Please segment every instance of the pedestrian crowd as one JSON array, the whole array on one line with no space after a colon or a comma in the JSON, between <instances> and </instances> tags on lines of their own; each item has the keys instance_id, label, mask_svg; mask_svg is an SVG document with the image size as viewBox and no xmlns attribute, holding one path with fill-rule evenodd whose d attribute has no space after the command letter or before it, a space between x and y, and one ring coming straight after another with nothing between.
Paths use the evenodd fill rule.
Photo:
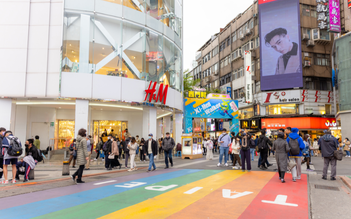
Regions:
<instances>
[{"instance_id":1,"label":"pedestrian crowd","mask_svg":"<svg viewBox=\"0 0 351 219\"><path fill-rule=\"evenodd\" d=\"M301 179L301 165L306 163L307 171L314 171L309 167L312 163L311 158L321 153L324 160L323 175L322 179L327 179L327 175L329 164L331 165L331 175L330 180L336 180L336 168L337 160L341 160L343 156L343 150L346 151L346 157L350 157L350 142L348 138L343 141L332 136L330 131L325 131L325 134L320 138L312 140L308 134L301 135L298 128L287 127L286 129L279 129L276 140L271 136L267 137L267 133L266 129L261 130L261 134L258 136L251 134L245 130L241 130L236 136L234 132L229 135L226 129L223 129L222 134L217 138L208 139L205 143L205 148L212 153L206 159L213 159L213 152L219 151L219 162L217 166L228 166L229 157L231 158L233 169L243 169L241 170L251 172L251 163L254 159L255 154L259 153L258 166L261 170L265 170L271 166L268 161L268 157L272 153L275 157L278 168L279 178L283 184L285 181L285 172L290 171L292 175L292 181L296 182ZM224 157L224 162L222 162Z\"/></svg>"}]
</instances>

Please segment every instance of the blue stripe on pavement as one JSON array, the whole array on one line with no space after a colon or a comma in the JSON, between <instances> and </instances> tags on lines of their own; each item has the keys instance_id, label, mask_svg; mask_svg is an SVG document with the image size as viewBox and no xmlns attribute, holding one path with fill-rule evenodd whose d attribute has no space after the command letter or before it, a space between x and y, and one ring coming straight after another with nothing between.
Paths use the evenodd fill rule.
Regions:
<instances>
[{"instance_id":1,"label":"blue stripe on pavement","mask_svg":"<svg viewBox=\"0 0 351 219\"><path fill-rule=\"evenodd\" d=\"M27 204L6 209L0 211L0 218L9 218L13 219L18 218L18 219L31 218L51 213L57 211L72 207L105 198L109 196L115 195L129 190L163 181L193 173L198 172L203 170L190 169L188 170L187 169L158 175L139 179L126 182L119 184L115 184L102 187L81 192L73 194L50 199L40 201ZM141 185L130 188L116 187L114 185L124 185L132 182L140 182L147 183ZM35 194L33 192L33 197Z\"/></svg>"}]
</instances>

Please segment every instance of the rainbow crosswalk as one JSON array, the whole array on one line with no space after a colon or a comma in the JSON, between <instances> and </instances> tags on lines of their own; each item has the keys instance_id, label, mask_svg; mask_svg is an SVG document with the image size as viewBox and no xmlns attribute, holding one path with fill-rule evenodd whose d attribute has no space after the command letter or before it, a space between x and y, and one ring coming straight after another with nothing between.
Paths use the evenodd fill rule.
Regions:
<instances>
[{"instance_id":1,"label":"rainbow crosswalk","mask_svg":"<svg viewBox=\"0 0 351 219\"><path fill-rule=\"evenodd\" d=\"M303 175L302 179L295 183L287 178L287 183L282 184L274 172L245 172L230 170L208 170L186 169L182 170L170 169L147 173L140 173L97 182L75 185L0 199L0 218L92 218L201 218L252 218L256 217L265 218L308 218L307 176Z\"/></svg>"}]
</instances>

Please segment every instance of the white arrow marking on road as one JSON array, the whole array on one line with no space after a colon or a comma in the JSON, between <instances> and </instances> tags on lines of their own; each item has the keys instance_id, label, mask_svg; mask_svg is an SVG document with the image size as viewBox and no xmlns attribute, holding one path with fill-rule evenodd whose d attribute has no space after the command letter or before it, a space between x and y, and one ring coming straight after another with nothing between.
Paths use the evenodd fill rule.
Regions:
<instances>
[{"instance_id":1,"label":"white arrow marking on road","mask_svg":"<svg viewBox=\"0 0 351 219\"><path fill-rule=\"evenodd\" d=\"M123 185L115 185L115 187L116 187L131 188L147 184L148 183L142 182L129 182L131 183L126 183Z\"/></svg>"},{"instance_id":2,"label":"white arrow marking on road","mask_svg":"<svg viewBox=\"0 0 351 219\"><path fill-rule=\"evenodd\" d=\"M286 195L277 195L276 199L274 200L276 201L272 201L262 200L262 202L272 204L283 205L287 206L298 207L298 204L288 203L286 203L287 197Z\"/></svg>"},{"instance_id":3,"label":"white arrow marking on road","mask_svg":"<svg viewBox=\"0 0 351 219\"><path fill-rule=\"evenodd\" d=\"M192 194L199 190L203 188L204 187L197 187L193 188L183 193L186 194Z\"/></svg>"},{"instance_id":4,"label":"white arrow marking on road","mask_svg":"<svg viewBox=\"0 0 351 219\"><path fill-rule=\"evenodd\" d=\"M246 191L241 193L239 192L235 192L237 191L231 192L231 190L229 189L223 189L222 192L223 198L228 198L233 199L248 195L254 193L252 192ZM236 194L231 196L232 193Z\"/></svg>"},{"instance_id":5,"label":"white arrow marking on road","mask_svg":"<svg viewBox=\"0 0 351 219\"><path fill-rule=\"evenodd\" d=\"M116 180L109 180L111 181L107 181L93 184L94 185L100 185L110 183L118 181Z\"/></svg>"}]
</instances>

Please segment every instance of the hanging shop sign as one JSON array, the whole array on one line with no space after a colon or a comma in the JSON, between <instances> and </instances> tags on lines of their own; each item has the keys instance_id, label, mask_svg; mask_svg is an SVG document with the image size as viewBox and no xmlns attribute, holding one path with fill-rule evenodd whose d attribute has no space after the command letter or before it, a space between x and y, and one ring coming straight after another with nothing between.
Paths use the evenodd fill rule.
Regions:
<instances>
[{"instance_id":1,"label":"hanging shop sign","mask_svg":"<svg viewBox=\"0 0 351 219\"><path fill-rule=\"evenodd\" d=\"M249 126L250 122L249 120L240 120L240 128L243 129L249 129L250 128L250 124Z\"/></svg>"},{"instance_id":2,"label":"hanging shop sign","mask_svg":"<svg viewBox=\"0 0 351 219\"><path fill-rule=\"evenodd\" d=\"M245 85L246 103L252 103L252 98L253 100L252 93L252 80L251 65L251 52L249 51L245 51L244 57L244 61L245 77Z\"/></svg>"},{"instance_id":3,"label":"hanging shop sign","mask_svg":"<svg viewBox=\"0 0 351 219\"><path fill-rule=\"evenodd\" d=\"M261 123L262 128L273 129L277 129L291 127L295 127L301 129L329 129L329 127L334 127L337 125L336 120L335 118L310 117L309 117L298 117L294 118L274 118L262 119L262 125Z\"/></svg>"},{"instance_id":4,"label":"hanging shop sign","mask_svg":"<svg viewBox=\"0 0 351 219\"><path fill-rule=\"evenodd\" d=\"M263 97L264 98L262 98L264 102L262 103L266 104L285 103L299 103L300 101L300 91L298 90L291 90L289 91L284 91L270 92L262 93Z\"/></svg>"},{"instance_id":5,"label":"hanging shop sign","mask_svg":"<svg viewBox=\"0 0 351 219\"><path fill-rule=\"evenodd\" d=\"M317 4L317 9L316 7L317 15L318 29L328 29L329 31L330 32L339 33L341 32L340 19L340 4L339 0L316 0Z\"/></svg>"},{"instance_id":6,"label":"hanging shop sign","mask_svg":"<svg viewBox=\"0 0 351 219\"><path fill-rule=\"evenodd\" d=\"M327 91L309 90L302 90L301 93L301 102L306 102L325 103L332 103L334 99L333 96L333 92L331 91Z\"/></svg>"},{"instance_id":7,"label":"hanging shop sign","mask_svg":"<svg viewBox=\"0 0 351 219\"><path fill-rule=\"evenodd\" d=\"M252 119L250 122L250 129L260 129L261 125L261 120L259 119Z\"/></svg>"},{"instance_id":8,"label":"hanging shop sign","mask_svg":"<svg viewBox=\"0 0 351 219\"><path fill-rule=\"evenodd\" d=\"M193 90L195 91L188 91L188 97L191 98L206 98L206 91L197 91Z\"/></svg>"},{"instance_id":9,"label":"hanging shop sign","mask_svg":"<svg viewBox=\"0 0 351 219\"><path fill-rule=\"evenodd\" d=\"M168 88L168 85L159 84L159 85L155 82L150 81L148 88L148 89L145 90L145 97L144 101L150 102L154 101L155 103L159 102L165 104L166 104Z\"/></svg>"}]
</instances>

